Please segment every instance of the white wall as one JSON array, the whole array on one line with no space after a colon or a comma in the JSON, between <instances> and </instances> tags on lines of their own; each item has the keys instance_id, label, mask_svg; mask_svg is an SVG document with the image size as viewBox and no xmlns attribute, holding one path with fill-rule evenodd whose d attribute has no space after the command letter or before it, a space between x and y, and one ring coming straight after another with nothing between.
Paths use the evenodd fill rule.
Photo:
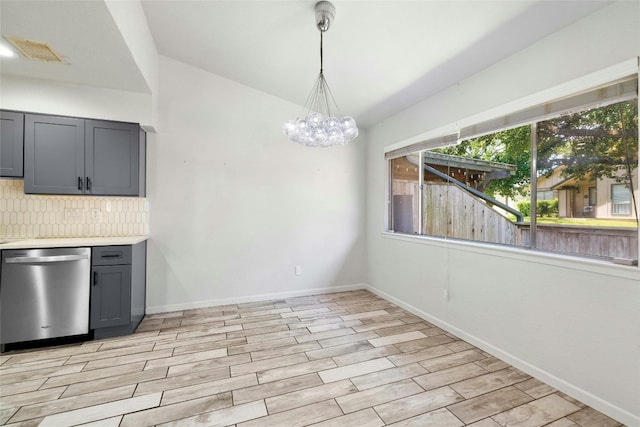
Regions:
<instances>
[{"instance_id":1,"label":"white wall","mask_svg":"<svg viewBox=\"0 0 640 427\"><path fill-rule=\"evenodd\" d=\"M640 52L640 2L620 2L607 7L477 74L370 129L367 153L367 227L368 281L375 290L420 313L457 334L631 426L640 426L640 274L637 268L595 265L583 260L560 259L546 256L431 239L407 238L384 234L385 188L384 147L422 133L441 128L455 129L456 122L638 56ZM442 297L445 290L449 291L449 299Z\"/></svg>"},{"instance_id":2,"label":"white wall","mask_svg":"<svg viewBox=\"0 0 640 427\"><path fill-rule=\"evenodd\" d=\"M147 187L150 204L150 234L148 259L147 311L152 312L210 305L239 300L275 297L279 294L302 293L364 282L364 136L347 146L328 149L311 149L289 142L281 132L282 122L300 113L300 107L231 81L165 57L160 57L159 133L150 136L148 147ZM293 275L296 264L302 266L302 276Z\"/></svg>"},{"instance_id":3,"label":"white wall","mask_svg":"<svg viewBox=\"0 0 640 427\"><path fill-rule=\"evenodd\" d=\"M146 17L140 1L131 1L105 0L106 5L120 31L123 38L127 44L134 59L150 90L152 101L151 121L145 122L141 122L142 125L157 128L158 124L157 119L157 103L159 79L158 74L158 53L150 30L147 24Z\"/></svg>"},{"instance_id":4,"label":"white wall","mask_svg":"<svg viewBox=\"0 0 640 427\"><path fill-rule=\"evenodd\" d=\"M153 102L152 95L111 89L101 88L23 77L3 75L0 81L0 108L5 109L41 113L73 116L109 120L132 122L147 124L153 123Z\"/></svg>"}]
</instances>

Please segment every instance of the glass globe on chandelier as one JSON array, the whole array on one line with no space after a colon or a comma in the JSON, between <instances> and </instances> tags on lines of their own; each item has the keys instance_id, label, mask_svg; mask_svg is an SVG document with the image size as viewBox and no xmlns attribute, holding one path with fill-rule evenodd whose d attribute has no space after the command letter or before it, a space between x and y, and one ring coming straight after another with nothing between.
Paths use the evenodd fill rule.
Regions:
<instances>
[{"instance_id":1,"label":"glass globe on chandelier","mask_svg":"<svg viewBox=\"0 0 640 427\"><path fill-rule=\"evenodd\" d=\"M284 124L283 133L292 141L310 147L326 147L338 145L344 145L358 136L358 130L356 122L352 117L341 115L323 72L323 35L328 29L335 16L335 7L328 1L320 1L315 6L316 26L320 32L320 73L304 105L304 114L300 117L288 121Z\"/></svg>"}]
</instances>

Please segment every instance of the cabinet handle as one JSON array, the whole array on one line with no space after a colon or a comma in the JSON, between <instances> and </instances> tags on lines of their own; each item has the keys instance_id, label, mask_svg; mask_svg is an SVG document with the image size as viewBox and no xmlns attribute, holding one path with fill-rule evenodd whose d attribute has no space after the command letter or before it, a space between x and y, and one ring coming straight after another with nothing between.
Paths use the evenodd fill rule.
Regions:
<instances>
[{"instance_id":1,"label":"cabinet handle","mask_svg":"<svg viewBox=\"0 0 640 427\"><path fill-rule=\"evenodd\" d=\"M93 274L93 286L97 286L98 282L98 274L99 273L95 272Z\"/></svg>"},{"instance_id":2,"label":"cabinet handle","mask_svg":"<svg viewBox=\"0 0 640 427\"><path fill-rule=\"evenodd\" d=\"M81 191L83 190L83 181L81 177L78 177L78 190Z\"/></svg>"},{"instance_id":3,"label":"cabinet handle","mask_svg":"<svg viewBox=\"0 0 640 427\"><path fill-rule=\"evenodd\" d=\"M89 177L86 177L86 187L87 191L90 191L91 189L91 181Z\"/></svg>"},{"instance_id":4,"label":"cabinet handle","mask_svg":"<svg viewBox=\"0 0 640 427\"><path fill-rule=\"evenodd\" d=\"M100 256L102 257L100 258L121 258L121 254L104 254Z\"/></svg>"}]
</instances>

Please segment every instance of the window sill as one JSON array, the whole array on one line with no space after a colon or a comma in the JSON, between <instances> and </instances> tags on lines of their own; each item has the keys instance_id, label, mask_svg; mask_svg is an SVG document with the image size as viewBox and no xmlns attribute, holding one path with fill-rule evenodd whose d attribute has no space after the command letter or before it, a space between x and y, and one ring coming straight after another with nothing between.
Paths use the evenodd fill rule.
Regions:
<instances>
[{"instance_id":1,"label":"window sill","mask_svg":"<svg viewBox=\"0 0 640 427\"><path fill-rule=\"evenodd\" d=\"M421 244L474 253L529 262L544 265L564 268L636 280L640 280L640 269L635 266L629 266L614 264L610 262L567 255L536 251L522 248L467 241L442 239L434 237L404 234L386 231L381 232L382 238L404 241L416 244Z\"/></svg>"}]
</instances>

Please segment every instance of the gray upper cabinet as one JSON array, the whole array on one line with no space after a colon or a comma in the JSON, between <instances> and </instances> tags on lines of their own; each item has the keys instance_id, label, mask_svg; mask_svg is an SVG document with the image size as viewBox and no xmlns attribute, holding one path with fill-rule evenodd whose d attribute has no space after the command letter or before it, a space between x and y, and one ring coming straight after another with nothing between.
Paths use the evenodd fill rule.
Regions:
<instances>
[{"instance_id":1,"label":"gray upper cabinet","mask_svg":"<svg viewBox=\"0 0 640 427\"><path fill-rule=\"evenodd\" d=\"M40 194L84 194L85 169L84 164L84 119L28 114L25 117L25 132L24 136L25 152L25 162L24 187L25 193Z\"/></svg>"},{"instance_id":2,"label":"gray upper cabinet","mask_svg":"<svg viewBox=\"0 0 640 427\"><path fill-rule=\"evenodd\" d=\"M85 159L86 187L87 193L95 195L139 195L139 126L135 124L90 120L85 120Z\"/></svg>"},{"instance_id":3,"label":"gray upper cabinet","mask_svg":"<svg viewBox=\"0 0 640 427\"><path fill-rule=\"evenodd\" d=\"M23 142L24 120L24 114L15 112L4 111L0 111L0 177L23 177Z\"/></svg>"},{"instance_id":4,"label":"gray upper cabinet","mask_svg":"<svg viewBox=\"0 0 640 427\"><path fill-rule=\"evenodd\" d=\"M137 124L40 115L25 114L25 148L25 193L40 194L72 194L130 196L137 196L144 192L140 187L139 166L141 158L139 136L140 129Z\"/></svg>"}]
</instances>

